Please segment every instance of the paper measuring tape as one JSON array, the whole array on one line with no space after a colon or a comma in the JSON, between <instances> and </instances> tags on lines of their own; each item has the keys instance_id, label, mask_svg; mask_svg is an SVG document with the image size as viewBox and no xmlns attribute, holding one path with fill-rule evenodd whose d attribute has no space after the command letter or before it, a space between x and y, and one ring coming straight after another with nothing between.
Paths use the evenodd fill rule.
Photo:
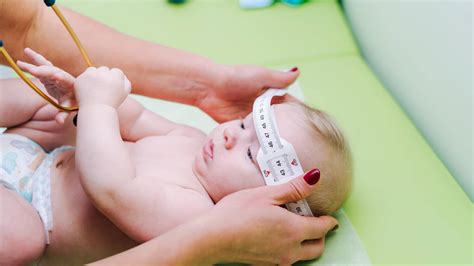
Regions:
<instances>
[{"instance_id":1,"label":"paper measuring tape","mask_svg":"<svg viewBox=\"0 0 474 266\"><path fill-rule=\"evenodd\" d=\"M266 185L276 185L285 183L303 174L304 173L299 160L293 147L289 142L282 138L280 136L271 104L271 101L274 96L282 96L286 94L286 90L278 89L269 89L256 99L253 105L253 121L260 147L256 158ZM286 204L288 210L297 214L305 216L313 216L306 199L295 202Z\"/></svg>"}]
</instances>

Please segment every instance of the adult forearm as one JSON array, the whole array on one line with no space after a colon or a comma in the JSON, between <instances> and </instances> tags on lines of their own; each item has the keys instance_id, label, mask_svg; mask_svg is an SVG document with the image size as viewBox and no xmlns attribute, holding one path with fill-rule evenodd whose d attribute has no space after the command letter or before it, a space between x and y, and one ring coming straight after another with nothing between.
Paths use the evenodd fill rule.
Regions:
<instances>
[{"instance_id":1,"label":"adult forearm","mask_svg":"<svg viewBox=\"0 0 474 266\"><path fill-rule=\"evenodd\" d=\"M213 229L217 226L209 226L213 223L206 215L188 223L179 226L156 238L124 252L91 264L92 265L211 265L224 260L220 257L223 255L222 248L219 244L225 242L221 239L225 234Z\"/></svg>"},{"instance_id":2,"label":"adult forearm","mask_svg":"<svg viewBox=\"0 0 474 266\"><path fill-rule=\"evenodd\" d=\"M207 87L215 86L219 82L225 71L211 60L186 52L145 41L121 33L105 25L67 9L61 8L82 41L95 66L103 66L114 67L122 69L132 83L133 93L190 104L194 104L195 99L200 98ZM77 75L86 68L82 59L70 40L70 36L62 36L67 42L63 43L71 49L60 49L64 51L76 51L72 54L59 53L55 55L58 59L59 67L68 70ZM46 12L42 23L49 24L53 21L58 23L52 12ZM43 33L32 40L40 42L43 38ZM63 28L55 30L65 32ZM72 67L71 62L77 62Z\"/></svg>"},{"instance_id":3,"label":"adult forearm","mask_svg":"<svg viewBox=\"0 0 474 266\"><path fill-rule=\"evenodd\" d=\"M300 200L309 196L318 186L315 171L311 171L303 176L294 179L288 183L275 186L266 186L239 191L224 198L217 203L213 210L148 242L122 253L98 262L97 265L106 265L124 264L133 265L210 265L215 263L236 262L255 264L269 263L283 265L289 265L299 260L308 260L321 256L324 246L324 238L328 231L335 228L337 221L330 216L312 217L303 217L290 212L280 206L286 203Z\"/></svg>"},{"instance_id":4,"label":"adult forearm","mask_svg":"<svg viewBox=\"0 0 474 266\"><path fill-rule=\"evenodd\" d=\"M225 67L217 64L208 59L175 49L162 46L128 36L89 18L67 9L61 6L62 11L78 35L95 66L117 67L123 70L132 83L134 93L190 104L194 104L196 99L202 98L207 88L223 82L223 78L228 71ZM17 13L21 12L20 7L29 11L26 17L15 23L18 17L10 18L14 27L0 26L0 36L7 36L5 44L15 59L26 59L23 53L23 48L30 47L42 54L57 66L76 76L83 72L87 67L74 43L52 10L48 8L40 1L1 1L6 12ZM2 22L7 21L7 17L0 18ZM29 15L34 18L27 19Z\"/></svg>"}]
</instances>

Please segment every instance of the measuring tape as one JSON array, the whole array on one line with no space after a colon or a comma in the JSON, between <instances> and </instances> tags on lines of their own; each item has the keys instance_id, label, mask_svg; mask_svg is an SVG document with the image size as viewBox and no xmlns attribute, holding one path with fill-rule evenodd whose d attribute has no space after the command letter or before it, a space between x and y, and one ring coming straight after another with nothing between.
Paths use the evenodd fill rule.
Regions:
<instances>
[{"instance_id":1,"label":"measuring tape","mask_svg":"<svg viewBox=\"0 0 474 266\"><path fill-rule=\"evenodd\" d=\"M274 96L283 96L288 91L280 89L268 89L265 93L257 98L253 105L253 120L260 147L256 158L266 185L277 185L285 183L303 174L304 173L299 160L293 147L288 141L280 137L279 131L271 105L271 101ZM287 210L303 216L313 216L306 199L295 202L286 204Z\"/></svg>"}]
</instances>

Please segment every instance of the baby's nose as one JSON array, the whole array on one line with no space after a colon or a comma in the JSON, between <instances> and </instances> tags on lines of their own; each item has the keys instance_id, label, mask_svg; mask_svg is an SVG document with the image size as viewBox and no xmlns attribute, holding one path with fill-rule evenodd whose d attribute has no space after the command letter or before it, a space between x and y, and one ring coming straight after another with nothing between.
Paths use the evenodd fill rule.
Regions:
<instances>
[{"instance_id":1,"label":"baby's nose","mask_svg":"<svg viewBox=\"0 0 474 266\"><path fill-rule=\"evenodd\" d=\"M223 134L224 134L225 146L226 149L230 149L234 147L236 143L237 139L237 134L232 130L228 128L225 128Z\"/></svg>"}]
</instances>

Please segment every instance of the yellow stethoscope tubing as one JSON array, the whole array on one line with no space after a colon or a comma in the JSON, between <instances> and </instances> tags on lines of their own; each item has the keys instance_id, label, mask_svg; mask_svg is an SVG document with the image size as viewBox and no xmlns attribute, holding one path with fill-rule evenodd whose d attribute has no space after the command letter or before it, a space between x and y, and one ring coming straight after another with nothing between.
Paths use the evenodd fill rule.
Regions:
<instances>
[{"instance_id":1,"label":"yellow stethoscope tubing","mask_svg":"<svg viewBox=\"0 0 474 266\"><path fill-rule=\"evenodd\" d=\"M45 100L52 105L58 109L63 111L70 112L76 111L80 108L73 106L69 107L63 106L59 104L46 94L40 89L24 74L11 57L8 53L3 45L3 42L0 41L0 53L4 56L8 63L23 81ZM72 28L63 15L59 8L53 4L49 7L51 7L60 20L67 30L78 48L87 65L90 67L92 66L91 60L89 58L85 50L77 36Z\"/></svg>"},{"instance_id":2,"label":"yellow stethoscope tubing","mask_svg":"<svg viewBox=\"0 0 474 266\"><path fill-rule=\"evenodd\" d=\"M4 47L0 47L0 53L2 53L8 63L23 81L33 89L34 91L48 102L58 109L68 112L77 111L79 107L66 107L59 104L51 98L40 89L24 74L11 57L8 53Z\"/></svg>"},{"instance_id":3,"label":"yellow stethoscope tubing","mask_svg":"<svg viewBox=\"0 0 474 266\"><path fill-rule=\"evenodd\" d=\"M92 65L91 61L86 52L83 46L72 28L65 18L60 10L57 6L53 5L51 7L55 13L67 30L78 48L88 67L92 67Z\"/></svg>"}]
</instances>

